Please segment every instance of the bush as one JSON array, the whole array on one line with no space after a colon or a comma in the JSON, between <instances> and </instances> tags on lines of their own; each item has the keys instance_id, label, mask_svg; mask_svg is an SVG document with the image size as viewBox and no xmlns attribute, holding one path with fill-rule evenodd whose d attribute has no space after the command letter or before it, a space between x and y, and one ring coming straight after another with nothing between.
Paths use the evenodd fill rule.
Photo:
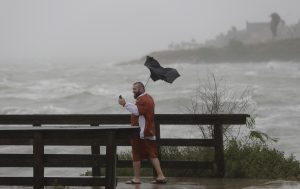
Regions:
<instances>
[{"instance_id":1,"label":"bush","mask_svg":"<svg viewBox=\"0 0 300 189\"><path fill-rule=\"evenodd\" d=\"M252 144L241 144L240 142L232 140L234 141L230 141L225 151L226 171L225 177L234 178L253 178L292 179L299 177L300 173L300 164L292 154L286 158L284 157L284 153L277 150L268 148L266 145L262 145L258 143Z\"/></svg>"}]
</instances>

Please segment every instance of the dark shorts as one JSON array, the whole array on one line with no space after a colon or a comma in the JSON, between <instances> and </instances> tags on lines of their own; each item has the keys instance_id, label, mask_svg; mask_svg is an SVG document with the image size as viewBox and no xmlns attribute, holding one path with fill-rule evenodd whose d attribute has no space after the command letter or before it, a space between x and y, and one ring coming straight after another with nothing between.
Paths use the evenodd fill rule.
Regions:
<instances>
[{"instance_id":1,"label":"dark shorts","mask_svg":"<svg viewBox=\"0 0 300 189\"><path fill-rule=\"evenodd\" d=\"M138 139L133 139L131 140L132 148L132 155L133 161L140 161L144 159L157 158L157 147L156 140L141 139L137 138Z\"/></svg>"}]
</instances>

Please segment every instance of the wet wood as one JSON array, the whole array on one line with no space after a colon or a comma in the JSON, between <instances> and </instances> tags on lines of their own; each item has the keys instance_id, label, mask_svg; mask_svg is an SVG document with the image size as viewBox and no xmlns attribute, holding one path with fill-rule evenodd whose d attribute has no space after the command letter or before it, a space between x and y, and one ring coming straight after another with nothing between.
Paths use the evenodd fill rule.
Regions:
<instances>
[{"instance_id":1,"label":"wet wood","mask_svg":"<svg viewBox=\"0 0 300 189\"><path fill-rule=\"evenodd\" d=\"M163 168L174 169L178 170L179 169L194 169L192 170L201 169L213 169L214 165L214 162L212 161L205 161L201 162L197 161L186 161L182 160L178 161L174 160L161 160L161 167ZM132 165L132 161L128 160L118 160L117 165L118 168L124 168L131 167ZM141 164L142 167L148 168L152 168L152 166L150 162L148 161L142 161Z\"/></svg>"},{"instance_id":2,"label":"wet wood","mask_svg":"<svg viewBox=\"0 0 300 189\"><path fill-rule=\"evenodd\" d=\"M107 133L107 141L108 143L106 147L106 165L110 165L108 166L106 166L106 175L109 175L106 180L106 188L111 189L115 188L116 186L116 164L117 160L116 149L115 133L116 132L110 131L112 132Z\"/></svg>"},{"instance_id":3,"label":"wet wood","mask_svg":"<svg viewBox=\"0 0 300 189\"><path fill-rule=\"evenodd\" d=\"M94 165L96 166L92 166L92 176L101 176L101 170L100 166ZM91 151L92 155L100 155L100 146L96 145L92 145L91 147ZM98 125L92 125L94 124L90 125L93 127L94 126L100 126Z\"/></svg>"},{"instance_id":4,"label":"wet wood","mask_svg":"<svg viewBox=\"0 0 300 189\"><path fill-rule=\"evenodd\" d=\"M0 177L0 185L33 185L33 189L42 188L47 185L58 185L81 186L106 186L106 188L111 189L115 188L116 184L116 138L121 136L128 140L129 140L133 137L139 137L139 129L136 127L127 126L115 127L71 127L33 127L29 128L19 127L0 127L0 134L5 140L0 140L0 144L12 142L21 137L22 140L27 139L29 144L33 145L33 154L0 154L0 167L33 167L33 178L22 178L18 181L19 177L9 177L5 181L6 177ZM87 155L59 154L44 154L44 149L45 141L50 141L57 140L55 144L60 145L59 141L68 141L68 139L80 141L80 139L93 139L86 141L93 142L99 140L106 146L107 152L105 156L96 154ZM100 177L64 178L44 178L44 167L95 167L99 168L104 166L107 169L105 177ZM96 143L85 143L90 146Z\"/></svg>"},{"instance_id":5,"label":"wet wood","mask_svg":"<svg viewBox=\"0 0 300 189\"><path fill-rule=\"evenodd\" d=\"M34 188L40 188L47 185L86 186L106 186L106 188L115 188L116 184L116 167L123 168L133 167L131 160L117 160L116 149L117 146L130 146L130 137L139 137L139 132L138 127L129 127L130 116L123 114L108 114L104 115L90 114L73 114L69 115L0 115L0 135L0 145L33 145L33 154L0 154L0 167L33 167L34 172L33 177L0 177L0 185L34 186ZM225 173L225 169L223 139L223 125L240 125L246 123L247 114L223 114L213 115L173 114L159 114L155 116L158 149L162 146L191 146L212 147L215 151L215 155L214 160L208 162L190 161L171 161L161 160L161 164L163 168L188 169L214 169L216 177L223 177ZM160 130L163 125L177 125L181 127L185 125L214 125L213 138L209 139L165 138L161 138ZM72 178L56 177L44 177L44 167L92 167L92 173L93 177ZM91 154L44 154L44 145L83 146L91 146ZM100 146L107 146L105 155L100 155ZM105 167L106 177L100 177L101 167ZM151 167L150 163L142 161L142 167ZM21 126L11 126L9 125L23 125ZM159 158L161 157L159 150Z\"/></svg>"},{"instance_id":6,"label":"wet wood","mask_svg":"<svg viewBox=\"0 0 300 189\"><path fill-rule=\"evenodd\" d=\"M215 148L215 156L216 170L216 174L215 172L216 177L224 177L225 171L224 151L223 142L223 129L222 125L218 124L214 125L214 130Z\"/></svg>"},{"instance_id":7,"label":"wet wood","mask_svg":"<svg viewBox=\"0 0 300 189\"><path fill-rule=\"evenodd\" d=\"M49 114L45 115L0 115L0 124L7 124L18 125L16 124L25 125L37 125L54 124L61 125L59 124L82 125L104 125L108 124L111 125L130 124L130 115L122 114L100 114L102 115L94 114L80 114L58 115L54 115ZM190 114L155 114L155 121L160 124L188 125L197 124L202 125L209 124L207 125L221 124L225 124L238 125L246 123L246 117L250 116L246 114Z\"/></svg>"}]
</instances>

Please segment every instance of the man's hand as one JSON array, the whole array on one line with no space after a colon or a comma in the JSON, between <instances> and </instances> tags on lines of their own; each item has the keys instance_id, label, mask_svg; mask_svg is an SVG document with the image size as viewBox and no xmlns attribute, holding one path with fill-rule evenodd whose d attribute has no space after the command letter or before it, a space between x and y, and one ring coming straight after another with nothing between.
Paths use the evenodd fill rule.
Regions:
<instances>
[{"instance_id":1,"label":"man's hand","mask_svg":"<svg viewBox=\"0 0 300 189\"><path fill-rule=\"evenodd\" d=\"M120 98L119 96L118 102L120 105L125 106L126 102L124 98L122 97Z\"/></svg>"}]
</instances>

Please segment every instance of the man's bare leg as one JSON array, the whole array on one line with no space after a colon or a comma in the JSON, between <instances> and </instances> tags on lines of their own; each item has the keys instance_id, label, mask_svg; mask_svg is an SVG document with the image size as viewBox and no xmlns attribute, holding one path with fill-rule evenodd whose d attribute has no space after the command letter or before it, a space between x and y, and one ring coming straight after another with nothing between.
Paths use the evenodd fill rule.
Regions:
<instances>
[{"instance_id":1,"label":"man's bare leg","mask_svg":"<svg viewBox=\"0 0 300 189\"><path fill-rule=\"evenodd\" d=\"M140 182L140 175L141 165L141 161L133 161L133 165L134 177L134 181L136 182Z\"/></svg>"},{"instance_id":2,"label":"man's bare leg","mask_svg":"<svg viewBox=\"0 0 300 189\"><path fill-rule=\"evenodd\" d=\"M158 180L162 180L166 178L165 177L162 171L159 160L157 159L159 158L150 158L150 160L153 166L157 173L157 178Z\"/></svg>"}]
</instances>

